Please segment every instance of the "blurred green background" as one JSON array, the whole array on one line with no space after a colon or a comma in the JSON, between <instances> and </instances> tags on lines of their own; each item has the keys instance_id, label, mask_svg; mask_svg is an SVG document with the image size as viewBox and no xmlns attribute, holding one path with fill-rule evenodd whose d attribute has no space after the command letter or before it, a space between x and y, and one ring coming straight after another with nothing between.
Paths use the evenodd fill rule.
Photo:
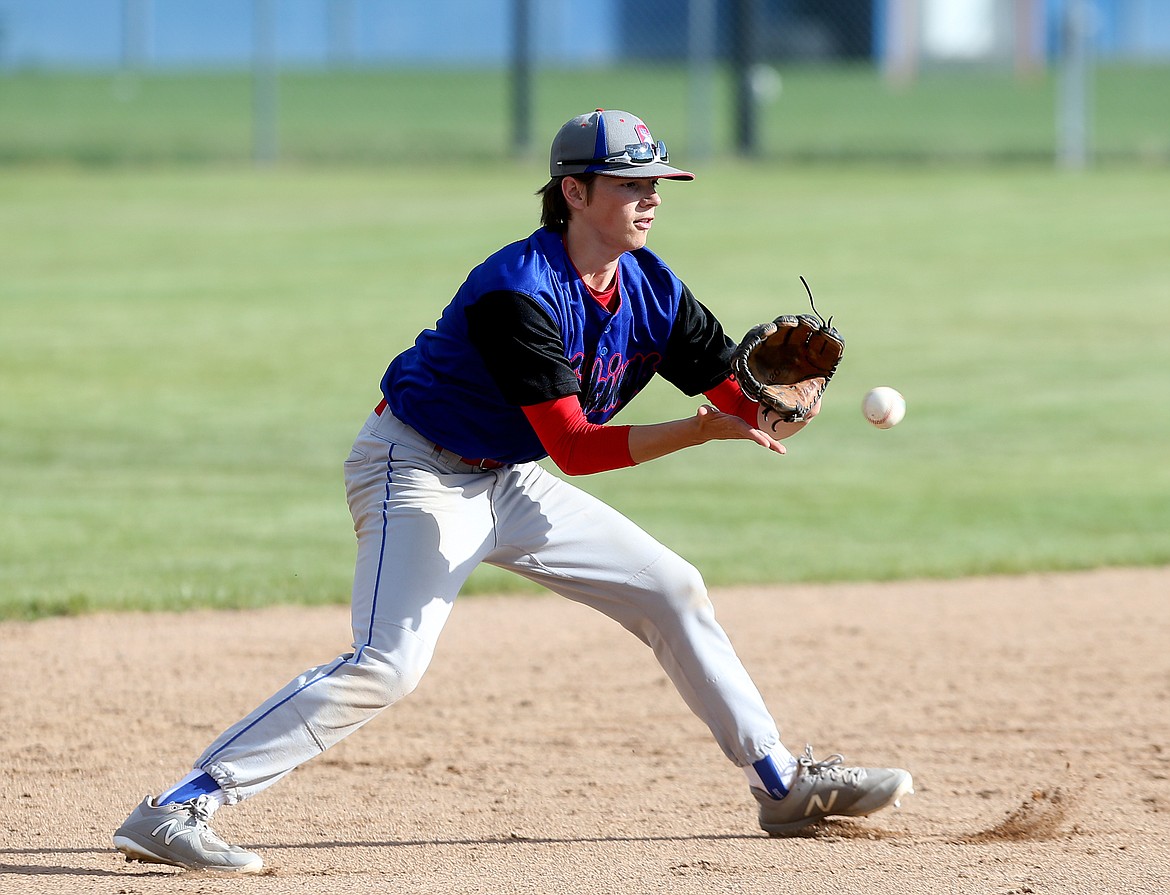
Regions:
<instances>
[{"instance_id":1,"label":"blurred green background","mask_svg":"<svg viewBox=\"0 0 1170 895\"><path fill-rule=\"evenodd\" d=\"M911 84L896 86L870 64L762 66L756 120L758 160L789 164L871 162L914 165L923 163L1050 164L1060 142L1060 72L1052 68L1021 76L1000 68L951 68L928 73ZM59 163L91 166L239 164L253 158L256 133L256 82L248 71L76 71L30 70L0 75L0 163ZM274 141L284 164L440 165L516 158L513 81L506 67L477 70L428 69L294 70L279 73L271 90ZM700 91L685 65L617 66L584 70L541 69L534 77L529 123L531 160L538 163L557 128L571 116L600 107L638 110L680 157L701 150L723 157L734 151L737 111L732 73L725 65L714 69ZM1164 167L1170 163L1170 63L1109 62L1095 65L1087 115L1092 155L1099 165L1140 164ZM707 96L710 102L697 110L696 96Z\"/></svg>"},{"instance_id":2,"label":"blurred green background","mask_svg":"<svg viewBox=\"0 0 1170 895\"><path fill-rule=\"evenodd\" d=\"M498 72L293 72L280 75L279 162L252 164L249 80L245 74L13 72L0 78L0 617L136 608L257 605L273 601L346 602L354 540L342 490L341 465L390 359L436 318L469 269L494 249L535 229L548 139L568 116L603 105L640 113L688 167L687 72L669 68L540 74L532 152L510 150L506 75ZM1081 172L1053 165L1053 76L979 78L953 71L895 91L870 70L846 65L780 68L781 92L763 111L760 153L745 159L730 152L731 93L721 73L710 158L695 160L696 183L668 184L651 243L736 337L757 321L806 308L802 274L849 343L820 418L778 457L745 443L713 443L636 468L577 480L697 564L711 584L945 577L1170 562L1170 294L1166 67L1102 68L1096 81L1099 101L1094 163ZM900 388L910 408L899 428L878 432L859 413L862 393L876 384ZM696 402L655 384L618 421L655 421L692 414ZM469 591L525 587L516 578L484 568Z\"/></svg>"}]
</instances>

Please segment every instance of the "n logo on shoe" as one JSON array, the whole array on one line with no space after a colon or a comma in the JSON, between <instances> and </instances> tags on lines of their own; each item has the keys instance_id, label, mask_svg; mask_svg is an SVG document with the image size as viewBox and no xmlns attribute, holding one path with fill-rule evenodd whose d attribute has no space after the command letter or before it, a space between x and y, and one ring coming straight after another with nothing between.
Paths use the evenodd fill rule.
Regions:
<instances>
[{"instance_id":1,"label":"n logo on shoe","mask_svg":"<svg viewBox=\"0 0 1170 895\"><path fill-rule=\"evenodd\" d=\"M161 823L151 831L151 837L158 837L160 831L166 831L162 838L163 844L169 845L182 834L190 832L190 829L185 827L183 821L175 818L171 818Z\"/></svg>"},{"instance_id":2,"label":"n logo on shoe","mask_svg":"<svg viewBox=\"0 0 1170 895\"><path fill-rule=\"evenodd\" d=\"M827 802L823 801L819 793L812 793L805 811L805 817L809 816L815 813L826 815L830 812L838 797L839 790L833 789L829 796Z\"/></svg>"}]
</instances>

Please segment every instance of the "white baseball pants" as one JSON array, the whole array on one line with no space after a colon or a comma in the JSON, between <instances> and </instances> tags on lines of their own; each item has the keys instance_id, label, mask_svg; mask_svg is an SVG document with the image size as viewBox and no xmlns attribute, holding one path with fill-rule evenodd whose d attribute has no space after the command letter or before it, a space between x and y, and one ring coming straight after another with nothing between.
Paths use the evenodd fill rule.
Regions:
<instances>
[{"instance_id":1,"label":"white baseball pants","mask_svg":"<svg viewBox=\"0 0 1170 895\"><path fill-rule=\"evenodd\" d=\"M511 570L611 617L649 646L689 707L708 726L727 757L741 768L762 758L780 743L776 725L715 616L699 571L612 508L532 462L481 472L451 458L386 410L367 419L345 464L346 489L358 543L352 602L353 650L298 676L212 743L196 763L222 786L229 804L253 795L347 736L414 689L430 663L439 636L468 575L481 561Z\"/></svg>"}]
</instances>

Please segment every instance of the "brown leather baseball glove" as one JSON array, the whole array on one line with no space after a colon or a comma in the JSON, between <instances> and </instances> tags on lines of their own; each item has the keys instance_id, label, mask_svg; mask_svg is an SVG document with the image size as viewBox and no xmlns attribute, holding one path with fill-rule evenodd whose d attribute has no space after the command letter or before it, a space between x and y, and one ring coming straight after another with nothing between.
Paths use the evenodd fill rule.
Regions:
<instances>
[{"instance_id":1,"label":"brown leather baseball glove","mask_svg":"<svg viewBox=\"0 0 1170 895\"><path fill-rule=\"evenodd\" d=\"M765 407L764 417L774 413L779 421L798 422L807 418L835 373L844 351L845 340L832 325L818 315L781 315L770 322L759 324L747 332L732 356L731 367L744 393Z\"/></svg>"}]
</instances>

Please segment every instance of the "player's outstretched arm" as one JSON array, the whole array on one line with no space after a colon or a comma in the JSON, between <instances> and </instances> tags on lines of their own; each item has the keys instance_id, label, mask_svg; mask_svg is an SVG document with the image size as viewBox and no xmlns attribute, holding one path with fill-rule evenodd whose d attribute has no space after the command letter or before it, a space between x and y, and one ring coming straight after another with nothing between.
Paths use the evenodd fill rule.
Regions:
<instances>
[{"instance_id":1,"label":"player's outstretched arm","mask_svg":"<svg viewBox=\"0 0 1170 895\"><path fill-rule=\"evenodd\" d=\"M631 426L629 430L630 454L635 463L642 463L690 447L716 440L747 439L780 454L787 452L779 440L795 433L771 434L766 427L754 427L737 415L721 412L711 405L701 405L693 417L656 424Z\"/></svg>"},{"instance_id":2,"label":"player's outstretched arm","mask_svg":"<svg viewBox=\"0 0 1170 895\"><path fill-rule=\"evenodd\" d=\"M524 406L523 410L549 455L561 470L570 475L585 475L645 462L685 448L716 440L750 440L777 453L786 453L781 441L806 426L808 420L796 423L777 423L774 415L768 420L758 411L754 426L739 414L724 412L709 404L700 406L693 417L650 425L600 425L586 422L577 398L572 395L535 405ZM820 409L818 404L809 419Z\"/></svg>"}]
</instances>

